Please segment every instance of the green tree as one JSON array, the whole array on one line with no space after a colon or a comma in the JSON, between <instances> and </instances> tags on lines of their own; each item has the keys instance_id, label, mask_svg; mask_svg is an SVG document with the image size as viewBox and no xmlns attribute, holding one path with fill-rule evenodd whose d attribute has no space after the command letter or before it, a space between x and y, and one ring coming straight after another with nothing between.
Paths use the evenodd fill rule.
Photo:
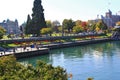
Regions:
<instances>
[{"instance_id":1,"label":"green tree","mask_svg":"<svg viewBox=\"0 0 120 80\"><path fill-rule=\"evenodd\" d=\"M32 28L31 23L31 19L29 14L27 17L27 20L25 28L25 34L31 34Z\"/></svg>"},{"instance_id":2,"label":"green tree","mask_svg":"<svg viewBox=\"0 0 120 80\"><path fill-rule=\"evenodd\" d=\"M54 30L57 34L59 32L60 22L57 20L56 20L52 22L52 26L53 32Z\"/></svg>"},{"instance_id":3,"label":"green tree","mask_svg":"<svg viewBox=\"0 0 120 80\"><path fill-rule=\"evenodd\" d=\"M73 27L74 25L75 27L75 24L72 19L64 19L62 23L63 28L68 30L68 32L72 31Z\"/></svg>"},{"instance_id":4,"label":"green tree","mask_svg":"<svg viewBox=\"0 0 120 80\"><path fill-rule=\"evenodd\" d=\"M34 66L33 68L33 66L29 64L24 64L27 66L25 66L22 64L16 61L15 57L13 56L3 56L5 57L0 57L0 80L67 80L67 74L65 70L63 68L59 67L54 67L50 64L46 64L46 63L42 61L38 61L35 68Z\"/></svg>"},{"instance_id":5,"label":"green tree","mask_svg":"<svg viewBox=\"0 0 120 80\"><path fill-rule=\"evenodd\" d=\"M78 25L80 26L74 26L73 28L73 32L75 33L79 33L84 31L82 30L84 30L82 26Z\"/></svg>"},{"instance_id":6,"label":"green tree","mask_svg":"<svg viewBox=\"0 0 120 80\"><path fill-rule=\"evenodd\" d=\"M52 22L49 20L46 21L46 26L52 28Z\"/></svg>"},{"instance_id":7,"label":"green tree","mask_svg":"<svg viewBox=\"0 0 120 80\"><path fill-rule=\"evenodd\" d=\"M96 25L95 27L96 23L94 20L88 20L88 25L89 31L95 31Z\"/></svg>"},{"instance_id":8,"label":"green tree","mask_svg":"<svg viewBox=\"0 0 120 80\"><path fill-rule=\"evenodd\" d=\"M95 24L91 24L90 29L90 31L95 31L96 28Z\"/></svg>"},{"instance_id":9,"label":"green tree","mask_svg":"<svg viewBox=\"0 0 120 80\"><path fill-rule=\"evenodd\" d=\"M44 11L43 6L40 4L42 3L41 0L35 0L33 5L32 12L33 10L32 19L29 23L28 21L28 24L29 28L27 32L26 33L28 32L28 34L33 34L37 36L41 35L40 34L40 30L43 28L47 27L46 24L43 11Z\"/></svg>"},{"instance_id":10,"label":"green tree","mask_svg":"<svg viewBox=\"0 0 120 80\"><path fill-rule=\"evenodd\" d=\"M4 34L5 36L6 31L1 25L0 27L0 39L4 38L3 37Z\"/></svg>"},{"instance_id":11,"label":"green tree","mask_svg":"<svg viewBox=\"0 0 120 80\"><path fill-rule=\"evenodd\" d=\"M44 35L50 34L51 37L52 29L50 28L42 28L40 32L42 33L40 34L46 34Z\"/></svg>"}]
</instances>

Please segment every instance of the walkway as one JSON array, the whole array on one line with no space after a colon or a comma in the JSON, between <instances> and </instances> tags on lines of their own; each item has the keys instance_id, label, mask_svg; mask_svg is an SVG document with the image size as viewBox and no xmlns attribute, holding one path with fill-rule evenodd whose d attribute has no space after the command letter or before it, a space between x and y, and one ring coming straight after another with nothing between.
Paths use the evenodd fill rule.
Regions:
<instances>
[{"instance_id":1,"label":"walkway","mask_svg":"<svg viewBox=\"0 0 120 80\"><path fill-rule=\"evenodd\" d=\"M48 48L36 48L26 47L25 49L21 47L22 48L16 48L10 49L6 51L0 51L0 56L9 55L16 53L31 52L32 51L42 50L46 50Z\"/></svg>"}]
</instances>

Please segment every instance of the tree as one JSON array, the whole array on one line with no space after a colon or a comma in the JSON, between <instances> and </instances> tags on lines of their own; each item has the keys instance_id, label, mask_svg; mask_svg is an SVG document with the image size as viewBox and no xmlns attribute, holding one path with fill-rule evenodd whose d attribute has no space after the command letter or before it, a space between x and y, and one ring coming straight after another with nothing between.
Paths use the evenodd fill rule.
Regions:
<instances>
[{"instance_id":1,"label":"tree","mask_svg":"<svg viewBox=\"0 0 120 80\"><path fill-rule=\"evenodd\" d=\"M72 19L64 19L62 23L63 28L68 30L69 33L73 28L73 27L75 24Z\"/></svg>"},{"instance_id":2,"label":"tree","mask_svg":"<svg viewBox=\"0 0 120 80\"><path fill-rule=\"evenodd\" d=\"M116 26L120 26L120 22L119 20L116 24Z\"/></svg>"},{"instance_id":3,"label":"tree","mask_svg":"<svg viewBox=\"0 0 120 80\"><path fill-rule=\"evenodd\" d=\"M79 26L74 26L73 28L73 32L76 33L83 32L83 30L84 30L82 26L78 25Z\"/></svg>"},{"instance_id":4,"label":"tree","mask_svg":"<svg viewBox=\"0 0 120 80\"><path fill-rule=\"evenodd\" d=\"M82 21L81 20L77 20L76 22L75 20L75 25L77 26L81 25Z\"/></svg>"},{"instance_id":5,"label":"tree","mask_svg":"<svg viewBox=\"0 0 120 80\"><path fill-rule=\"evenodd\" d=\"M44 11L43 6L41 4L41 0L35 0L33 5L32 12L33 10L32 18L29 22L29 19L28 22L26 26L27 30L26 28L26 33L31 34L35 34L33 35L39 36L40 35L40 31L41 29L46 27L46 24L43 11Z\"/></svg>"},{"instance_id":6,"label":"tree","mask_svg":"<svg viewBox=\"0 0 120 80\"><path fill-rule=\"evenodd\" d=\"M31 23L31 19L29 14L27 17L27 20L25 28L25 34L31 34L32 28Z\"/></svg>"},{"instance_id":7,"label":"tree","mask_svg":"<svg viewBox=\"0 0 120 80\"><path fill-rule=\"evenodd\" d=\"M80 21L82 20L79 20L75 21L75 23L76 26L81 26L84 31L87 31L88 29L88 23L86 22Z\"/></svg>"},{"instance_id":8,"label":"tree","mask_svg":"<svg viewBox=\"0 0 120 80\"><path fill-rule=\"evenodd\" d=\"M49 20L46 21L46 26L52 28L52 22Z\"/></svg>"},{"instance_id":9,"label":"tree","mask_svg":"<svg viewBox=\"0 0 120 80\"><path fill-rule=\"evenodd\" d=\"M95 31L96 27L96 21L94 20L88 20L88 23L87 21L89 28L90 31Z\"/></svg>"},{"instance_id":10,"label":"tree","mask_svg":"<svg viewBox=\"0 0 120 80\"><path fill-rule=\"evenodd\" d=\"M107 25L102 21L104 20L101 20L97 22L96 25L96 29L97 27L101 30L106 30L107 29Z\"/></svg>"},{"instance_id":11,"label":"tree","mask_svg":"<svg viewBox=\"0 0 120 80\"><path fill-rule=\"evenodd\" d=\"M53 32L54 30L57 34L59 32L60 22L57 20L56 20L52 22L52 26Z\"/></svg>"},{"instance_id":12,"label":"tree","mask_svg":"<svg viewBox=\"0 0 120 80\"><path fill-rule=\"evenodd\" d=\"M87 22L82 22L81 25L83 27L84 31L87 31L88 30L88 26Z\"/></svg>"},{"instance_id":13,"label":"tree","mask_svg":"<svg viewBox=\"0 0 120 80\"><path fill-rule=\"evenodd\" d=\"M40 31L41 29L46 27L46 24L43 11L44 11L43 6L41 4L41 0L35 0L34 2L34 6L32 10L33 12L32 17L32 21L33 27L32 25L33 29L31 30L35 31L32 33L35 34L38 36L40 35Z\"/></svg>"},{"instance_id":14,"label":"tree","mask_svg":"<svg viewBox=\"0 0 120 80\"><path fill-rule=\"evenodd\" d=\"M91 32L92 31L95 31L96 27L96 24L94 23L92 24L91 24L89 28Z\"/></svg>"},{"instance_id":15,"label":"tree","mask_svg":"<svg viewBox=\"0 0 120 80\"><path fill-rule=\"evenodd\" d=\"M46 63L42 61L38 61L36 65L36 67L31 66L33 65L27 64L25 66L22 64L16 61L15 57L13 56L2 56L4 57L0 57L0 80L67 80L67 74L65 70L63 68L59 67L54 67L50 64L46 64Z\"/></svg>"},{"instance_id":16,"label":"tree","mask_svg":"<svg viewBox=\"0 0 120 80\"><path fill-rule=\"evenodd\" d=\"M42 33L40 34L46 34L44 35L49 34L51 35L52 31L52 29L50 28L42 28L40 32Z\"/></svg>"},{"instance_id":17,"label":"tree","mask_svg":"<svg viewBox=\"0 0 120 80\"><path fill-rule=\"evenodd\" d=\"M2 39L4 34L6 33L6 31L1 25L0 28L0 39Z\"/></svg>"}]
</instances>

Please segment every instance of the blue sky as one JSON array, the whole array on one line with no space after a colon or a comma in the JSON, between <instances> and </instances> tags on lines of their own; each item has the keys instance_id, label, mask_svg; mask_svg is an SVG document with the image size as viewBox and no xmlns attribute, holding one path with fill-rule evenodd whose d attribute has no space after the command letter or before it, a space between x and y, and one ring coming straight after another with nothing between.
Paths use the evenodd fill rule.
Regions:
<instances>
[{"instance_id":1,"label":"blue sky","mask_svg":"<svg viewBox=\"0 0 120 80\"><path fill-rule=\"evenodd\" d=\"M64 20L62 19L70 19L70 18L74 20L79 20L77 19L81 20L86 21L90 19L96 19L97 17L97 15L104 15L107 10L108 12L108 8L109 10L110 8L114 15L115 14L120 10L120 0L42 0L42 4L44 9L45 9L44 14L46 20L50 20L52 21L57 20L61 22ZM4 20L8 19L13 20L17 19L19 23L20 24L21 24L26 21L27 17L27 15L32 13L33 3L34 0L1 0L0 3L0 22L2 22ZM100 19L100 16L99 17Z\"/></svg>"}]
</instances>

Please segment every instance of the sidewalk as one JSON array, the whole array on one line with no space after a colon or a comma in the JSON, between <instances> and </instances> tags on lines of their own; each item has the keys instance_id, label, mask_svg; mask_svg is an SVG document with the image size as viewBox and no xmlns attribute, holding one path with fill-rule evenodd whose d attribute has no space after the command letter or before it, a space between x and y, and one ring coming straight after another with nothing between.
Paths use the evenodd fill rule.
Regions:
<instances>
[{"instance_id":1,"label":"sidewalk","mask_svg":"<svg viewBox=\"0 0 120 80\"><path fill-rule=\"evenodd\" d=\"M7 51L0 51L0 56L10 55L16 53L28 52L32 51L43 50L47 48L36 48L26 47L24 50L24 47L20 47L22 48L17 48L11 49Z\"/></svg>"}]
</instances>

